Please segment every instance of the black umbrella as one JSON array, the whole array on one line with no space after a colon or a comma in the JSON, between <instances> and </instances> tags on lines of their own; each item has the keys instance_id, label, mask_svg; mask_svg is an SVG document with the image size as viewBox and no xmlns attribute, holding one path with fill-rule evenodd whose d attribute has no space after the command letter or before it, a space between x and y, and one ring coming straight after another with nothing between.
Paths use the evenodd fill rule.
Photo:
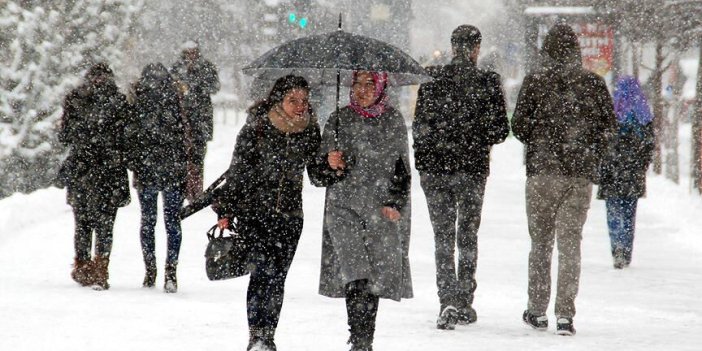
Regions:
<instances>
[{"instance_id":1,"label":"black umbrella","mask_svg":"<svg viewBox=\"0 0 702 351\"><path fill-rule=\"evenodd\" d=\"M341 17L340 15L339 29L328 33L308 36L290 41L270 50L244 68L243 72L261 79L274 80L285 75L292 74L303 76L313 83L325 85L336 85L336 111L339 112L339 98L342 79L349 84L352 71L365 71L386 72L388 76L388 83L395 86L420 84L430 81L431 78L418 62L395 46L376 39L347 32L341 30ZM338 134L338 124L334 128L335 141Z\"/></svg>"},{"instance_id":2,"label":"black umbrella","mask_svg":"<svg viewBox=\"0 0 702 351\"><path fill-rule=\"evenodd\" d=\"M397 47L376 39L339 30L322 34L309 36L290 41L268 51L243 69L244 73L263 79L273 80L288 74L294 74L304 76L312 83L327 85L335 85L340 78L349 78L351 72L360 70L382 72L388 73L389 85L412 85L427 82L431 79L419 63Z\"/></svg>"}]
</instances>

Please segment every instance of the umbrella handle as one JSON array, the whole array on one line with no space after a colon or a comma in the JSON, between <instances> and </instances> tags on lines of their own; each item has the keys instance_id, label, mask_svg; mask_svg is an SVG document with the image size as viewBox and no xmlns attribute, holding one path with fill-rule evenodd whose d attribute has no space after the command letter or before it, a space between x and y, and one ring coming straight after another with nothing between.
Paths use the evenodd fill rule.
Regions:
<instances>
[{"instance_id":1,"label":"umbrella handle","mask_svg":"<svg viewBox=\"0 0 702 351\"><path fill-rule=\"evenodd\" d=\"M337 73L336 96L336 115L337 119L336 123L334 127L334 143L335 149L338 149L338 137L339 133L340 115L339 117L340 109L339 105L340 101L340 92L341 76L340 71L341 70L337 69Z\"/></svg>"}]
</instances>

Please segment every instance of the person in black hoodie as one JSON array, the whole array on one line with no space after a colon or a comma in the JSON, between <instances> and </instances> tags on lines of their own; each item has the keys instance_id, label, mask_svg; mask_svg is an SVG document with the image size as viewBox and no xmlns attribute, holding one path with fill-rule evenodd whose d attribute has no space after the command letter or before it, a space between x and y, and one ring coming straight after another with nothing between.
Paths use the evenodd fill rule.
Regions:
<instances>
[{"instance_id":1,"label":"person in black hoodie","mask_svg":"<svg viewBox=\"0 0 702 351\"><path fill-rule=\"evenodd\" d=\"M320 143L320 128L309 103L309 84L303 77L289 75L276 80L267 98L254 104L249 110L249 118L237 136L233 157L222 190L214 200L212 207L218 215L218 224L221 229L227 229L236 220L237 230L244 235L251 247L250 258L250 278L247 295L249 334L249 344L247 350L276 351L274 337L283 303L285 280L296 250L303 226L302 198L303 174L306 168L310 178L318 182L320 176L335 177L328 165L317 161L317 155Z\"/></svg>"},{"instance_id":2,"label":"person in black hoodie","mask_svg":"<svg viewBox=\"0 0 702 351\"><path fill-rule=\"evenodd\" d=\"M142 215L140 233L143 257L146 269L143 287L154 287L157 273L155 251L154 229L157 221L157 200L159 192L163 194L164 206L164 218L167 234L167 255L166 259L164 291L170 293L177 293L177 283L176 272L182 236L180 220L178 213L184 199L184 195L187 159L183 118L180 112L177 88L168 70L160 63L151 63L144 68L141 76L134 89L134 115L129 131L131 168L135 174L135 185L138 192Z\"/></svg>"},{"instance_id":3,"label":"person in black hoodie","mask_svg":"<svg viewBox=\"0 0 702 351\"><path fill-rule=\"evenodd\" d=\"M128 106L125 96L119 91L114 79L114 74L106 63L99 63L92 66L86 74L84 83L66 96L63 107L63 113L58 137L60 142L70 147L69 156L62 165L59 174L60 180L67 189L67 202L72 206L75 220L75 261L71 275L74 280L83 286L93 285L96 290L108 290L108 268L112 245L113 227L118 207L127 206L130 200L128 178L125 156L125 125L128 114ZM92 236L95 230L95 259L91 262Z\"/></svg>"},{"instance_id":4,"label":"person in black hoodie","mask_svg":"<svg viewBox=\"0 0 702 351\"><path fill-rule=\"evenodd\" d=\"M440 329L454 329L456 323L467 324L477 321L477 315L472 306L476 284L475 276L477 261L477 234L480 223L484 191L489 171L489 157L491 146L503 142L509 133L509 129L500 77L497 73L476 68L481 42L480 30L470 25L461 25L452 32L451 40L454 57L449 65L427 68L435 80L420 86L412 129L414 138L415 165L420 174L420 181L426 197L435 237L436 278L440 303L440 310L436 327ZM458 268L454 257L455 247L458 247Z\"/></svg>"},{"instance_id":5,"label":"person in black hoodie","mask_svg":"<svg viewBox=\"0 0 702 351\"><path fill-rule=\"evenodd\" d=\"M538 330L548 329L547 310L551 294L551 272L554 243L558 250L558 279L554 311L556 315L556 334L569 336L575 334L573 319L576 312L575 301L579 287L582 232L591 200L592 184L598 181L598 167L616 130L616 120L610 95L603 78L583 68L579 40L573 29L565 23L558 23L551 28L545 38L541 52L542 66L526 76L520 90L512 123L512 132L526 147L526 211L531 245L528 267L528 304L521 317L526 324Z\"/></svg>"}]
</instances>

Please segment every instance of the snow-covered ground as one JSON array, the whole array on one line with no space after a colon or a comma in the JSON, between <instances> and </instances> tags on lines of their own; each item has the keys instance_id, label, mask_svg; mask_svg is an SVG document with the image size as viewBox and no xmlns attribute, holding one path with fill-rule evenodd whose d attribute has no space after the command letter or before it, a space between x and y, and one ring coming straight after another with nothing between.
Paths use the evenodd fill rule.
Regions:
<instances>
[{"instance_id":1,"label":"snow-covered ground","mask_svg":"<svg viewBox=\"0 0 702 351\"><path fill-rule=\"evenodd\" d=\"M425 202L416 173L413 179L413 230L411 253L415 298L401 302L381 301L375 345L376 351L409 350L702 350L702 198L689 195L687 186L676 186L660 177L649 177L649 196L640 202L633 265L619 272L612 268L603 202L593 199L584 233L582 275L575 322L578 333L574 338L553 335L554 318L550 309L551 326L548 332L536 332L521 323L521 314L526 304L527 262L529 247L524 200L524 168L521 161L521 145L512 138L493 149L492 174L488 181L479 244L478 288L475 303L479 316L477 324L459 327L454 331L439 331L434 326L438 305L434 277L433 238ZM0 350L188 350L244 350L247 343L245 304L247 277L221 282L209 282L204 273L205 230L216 220L209 208L186 220L178 275L180 288L178 294L163 294L161 269L156 290L142 289L143 267L138 237L139 207L133 192L131 204L118 212L110 274L111 290L100 292L80 287L69 278L73 253L73 217L62 190L52 188L27 195L16 194L0 202ZM303 235L287 281L285 302L276 338L279 350L348 350L344 300L326 298L317 294L321 241L323 190L308 185L304 191L306 220ZM206 178L212 180L227 167L238 125L231 122L219 125L207 159ZM159 219L156 242L160 263L165 257L165 232Z\"/></svg>"}]
</instances>

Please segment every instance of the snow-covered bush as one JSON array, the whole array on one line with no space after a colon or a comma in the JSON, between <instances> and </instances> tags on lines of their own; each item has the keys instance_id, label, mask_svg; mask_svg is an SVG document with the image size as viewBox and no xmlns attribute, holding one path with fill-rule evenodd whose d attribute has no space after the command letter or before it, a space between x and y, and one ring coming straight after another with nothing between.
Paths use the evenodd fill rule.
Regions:
<instances>
[{"instance_id":1,"label":"snow-covered bush","mask_svg":"<svg viewBox=\"0 0 702 351\"><path fill-rule=\"evenodd\" d=\"M133 18L142 5L143 0L89 0L59 1L45 0L32 2L8 1L0 9L0 197L19 191L29 191L49 185L53 178L64 151L56 141L56 128L62 112L61 103L66 92L80 83L81 75L91 63L102 61L108 62L117 73L120 68L123 48L126 43Z\"/></svg>"}]
</instances>

